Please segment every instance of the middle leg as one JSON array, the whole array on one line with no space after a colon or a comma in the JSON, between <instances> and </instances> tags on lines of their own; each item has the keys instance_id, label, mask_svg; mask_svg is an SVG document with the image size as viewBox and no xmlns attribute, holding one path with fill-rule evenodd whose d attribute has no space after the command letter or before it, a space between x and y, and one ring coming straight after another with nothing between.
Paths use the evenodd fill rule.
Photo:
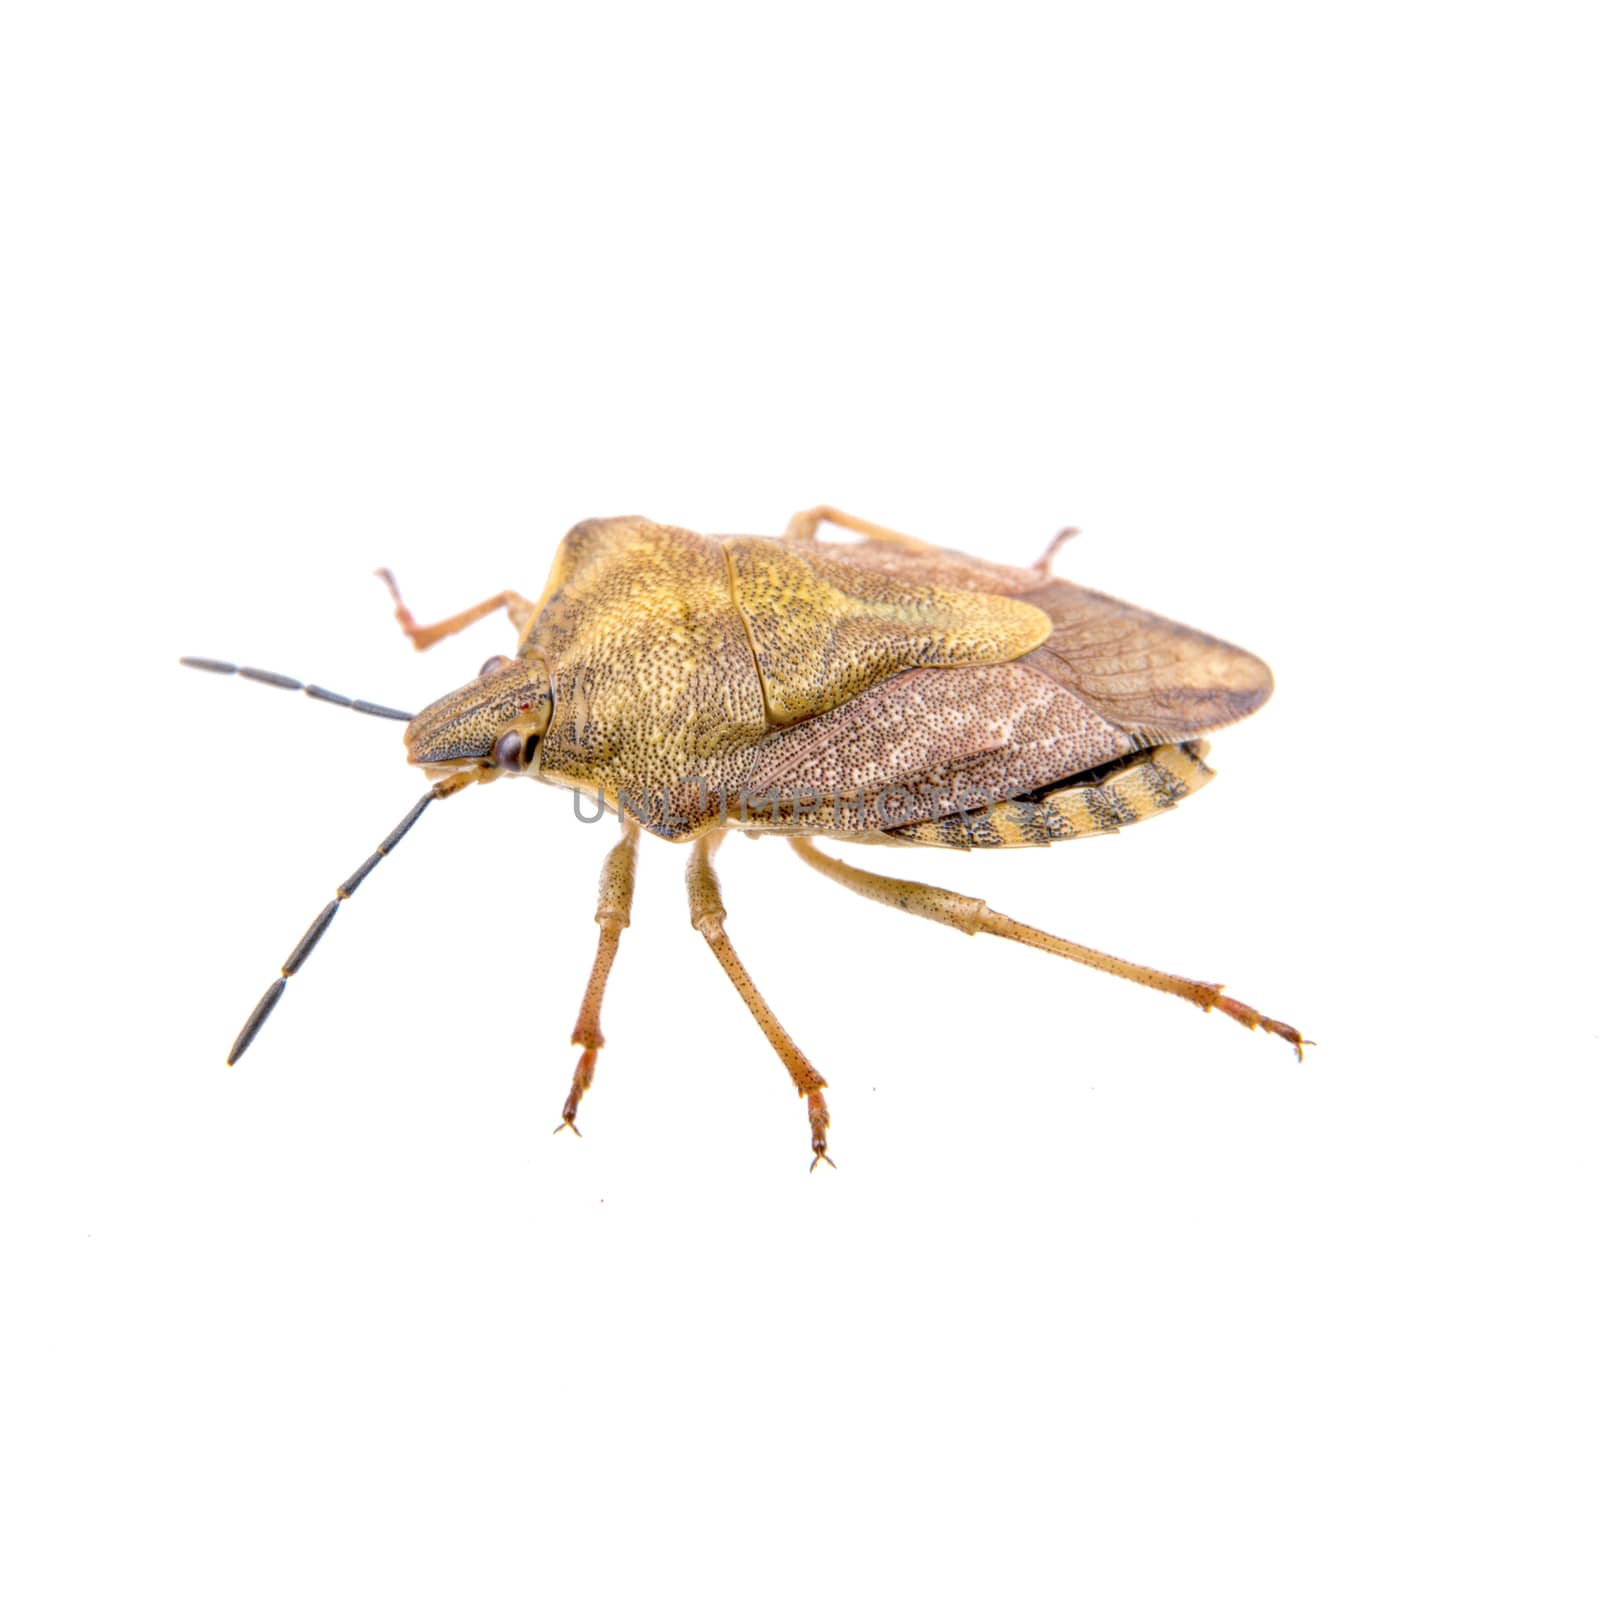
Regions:
<instances>
[{"instance_id":1,"label":"middle leg","mask_svg":"<svg viewBox=\"0 0 1600 1600\"><path fill-rule=\"evenodd\" d=\"M820 1160L835 1165L827 1153L826 1130L830 1120L823 1092L827 1085L775 1016L728 940L724 927L726 913L712 860L723 834L712 831L693 842L686 877L692 925L701 933L790 1075L798 1093L806 1100L812 1139L813 1171Z\"/></svg>"},{"instance_id":2,"label":"middle leg","mask_svg":"<svg viewBox=\"0 0 1600 1600\"><path fill-rule=\"evenodd\" d=\"M901 545L907 548L926 551L934 548L925 541L887 528L831 506L820 506L794 514L787 526L782 539L792 542L813 542L821 525L827 523L857 533L870 540Z\"/></svg>"}]
</instances>

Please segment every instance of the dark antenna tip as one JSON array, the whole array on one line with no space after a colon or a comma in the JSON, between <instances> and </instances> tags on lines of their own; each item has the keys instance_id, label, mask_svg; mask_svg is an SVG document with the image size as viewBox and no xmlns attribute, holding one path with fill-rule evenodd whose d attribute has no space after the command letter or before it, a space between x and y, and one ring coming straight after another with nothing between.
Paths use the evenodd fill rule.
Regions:
<instances>
[{"instance_id":1,"label":"dark antenna tip","mask_svg":"<svg viewBox=\"0 0 1600 1600\"><path fill-rule=\"evenodd\" d=\"M362 714L406 722L413 720L413 714L367 701L350 697L309 684L283 674L202 657L182 656L178 664L197 670L224 675L235 675L248 680L306 694L310 698L353 710Z\"/></svg>"},{"instance_id":2,"label":"dark antenna tip","mask_svg":"<svg viewBox=\"0 0 1600 1600\"><path fill-rule=\"evenodd\" d=\"M375 852L336 890L334 898L318 914L298 941L280 969L280 975L265 991L251 1012L229 1051L226 1064L231 1067L243 1056L282 997L289 978L297 972L326 932L342 903L352 895L377 864L388 855L414 824L432 801L455 793L476 775L464 772L442 780L429 788L377 847Z\"/></svg>"},{"instance_id":3,"label":"dark antenna tip","mask_svg":"<svg viewBox=\"0 0 1600 1600\"><path fill-rule=\"evenodd\" d=\"M280 977L265 992L253 1010L228 1053L226 1065L232 1067L247 1049L281 997L286 986L287 978Z\"/></svg>"}]
</instances>

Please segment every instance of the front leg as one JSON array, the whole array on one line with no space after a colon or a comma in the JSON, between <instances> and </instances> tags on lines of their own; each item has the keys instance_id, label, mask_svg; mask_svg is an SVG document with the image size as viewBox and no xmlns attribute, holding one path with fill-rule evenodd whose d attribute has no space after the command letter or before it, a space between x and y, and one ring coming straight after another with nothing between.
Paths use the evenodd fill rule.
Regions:
<instances>
[{"instance_id":1,"label":"front leg","mask_svg":"<svg viewBox=\"0 0 1600 1600\"><path fill-rule=\"evenodd\" d=\"M395 618L417 651L423 651L504 607L519 636L535 612L535 603L517 592L508 590L433 624L418 624L402 597L396 580L389 569L381 568L375 573L386 585L395 604Z\"/></svg>"},{"instance_id":2,"label":"front leg","mask_svg":"<svg viewBox=\"0 0 1600 1600\"><path fill-rule=\"evenodd\" d=\"M575 1121L578 1105L593 1082L598 1052L605 1042L600 1023L601 1004L622 930L629 926L639 837L638 824L623 815L621 839L607 855L602 871L595 921L601 927L596 956L570 1042L583 1048L556 1133L570 1127L575 1134L579 1133Z\"/></svg>"}]
</instances>

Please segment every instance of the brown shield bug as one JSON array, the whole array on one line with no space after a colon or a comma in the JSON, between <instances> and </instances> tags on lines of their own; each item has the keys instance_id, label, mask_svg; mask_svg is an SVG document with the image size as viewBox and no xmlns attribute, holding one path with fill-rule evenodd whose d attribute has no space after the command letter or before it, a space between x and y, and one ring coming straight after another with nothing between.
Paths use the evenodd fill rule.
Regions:
<instances>
[{"instance_id":1,"label":"brown shield bug","mask_svg":"<svg viewBox=\"0 0 1600 1600\"><path fill-rule=\"evenodd\" d=\"M1221 993L1223 987L1156 971L1016 922L968 895L859 868L818 849L815 839L954 850L1038 847L1121 828L1162 813L1211 779L1202 735L1253 713L1272 693L1271 671L1255 656L1200 632L1052 576L1049 562L1064 533L1031 568L1012 568L933 546L824 506L793 517L783 537L707 536L629 516L582 521L566 535L538 600L508 590L432 625L418 625L386 571L399 623L419 651L502 609L518 632L515 653L489 658L477 677L412 717L275 674L191 657L184 664L286 687L359 711L405 721L408 759L431 779L429 789L313 921L242 1028L227 1061L241 1057L341 906L433 801L502 777L534 777L615 809L622 829L601 870L598 949L571 1041L582 1049L559 1127L573 1127L603 1043L599 1017L607 978L630 912L640 832L684 845L690 916L807 1102L814 1165L827 1158L825 1081L772 1012L729 941L713 856L728 831L784 834L805 864L859 895L965 932L994 934L1176 996L1303 1047L1301 1032ZM858 543L818 543L825 521L863 536Z\"/></svg>"}]
</instances>

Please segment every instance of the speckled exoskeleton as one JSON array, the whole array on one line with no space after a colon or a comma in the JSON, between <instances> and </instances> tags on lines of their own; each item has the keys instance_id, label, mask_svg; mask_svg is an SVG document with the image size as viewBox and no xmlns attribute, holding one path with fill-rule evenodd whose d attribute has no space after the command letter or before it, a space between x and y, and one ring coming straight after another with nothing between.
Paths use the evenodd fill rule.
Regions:
<instances>
[{"instance_id":1,"label":"speckled exoskeleton","mask_svg":"<svg viewBox=\"0 0 1600 1600\"><path fill-rule=\"evenodd\" d=\"M729 941L713 856L728 831L785 834L801 861L857 894L972 934L991 933L1177 996L1303 1046L1300 1032L1203 984L1133 964L1019 923L960 893L870 872L817 849L814 839L961 850L1038 846L1117 829L1166 811L1212 778L1201 736L1254 712L1272 693L1271 672L1259 658L1212 637L1050 575L1050 559L1062 537L1031 568L1008 567L933 546L824 506L795 516L782 537L705 536L631 516L582 521L565 536L539 600L508 590L433 625L418 625L386 571L401 626L419 651L503 609L518 632L514 654L491 657L474 680L410 717L269 673L189 658L187 664L243 675L405 721L407 758L430 777L432 787L312 923L249 1018L227 1059L237 1061L345 900L433 800L513 775L565 787L617 811L622 830L601 871L598 950L571 1041L582 1049L558 1129L571 1126L596 1070L603 991L630 912L640 831L686 846L690 921L711 948L807 1102L814 1165L827 1158L825 1081L772 1013ZM860 534L860 542L818 543L823 522Z\"/></svg>"}]
</instances>

